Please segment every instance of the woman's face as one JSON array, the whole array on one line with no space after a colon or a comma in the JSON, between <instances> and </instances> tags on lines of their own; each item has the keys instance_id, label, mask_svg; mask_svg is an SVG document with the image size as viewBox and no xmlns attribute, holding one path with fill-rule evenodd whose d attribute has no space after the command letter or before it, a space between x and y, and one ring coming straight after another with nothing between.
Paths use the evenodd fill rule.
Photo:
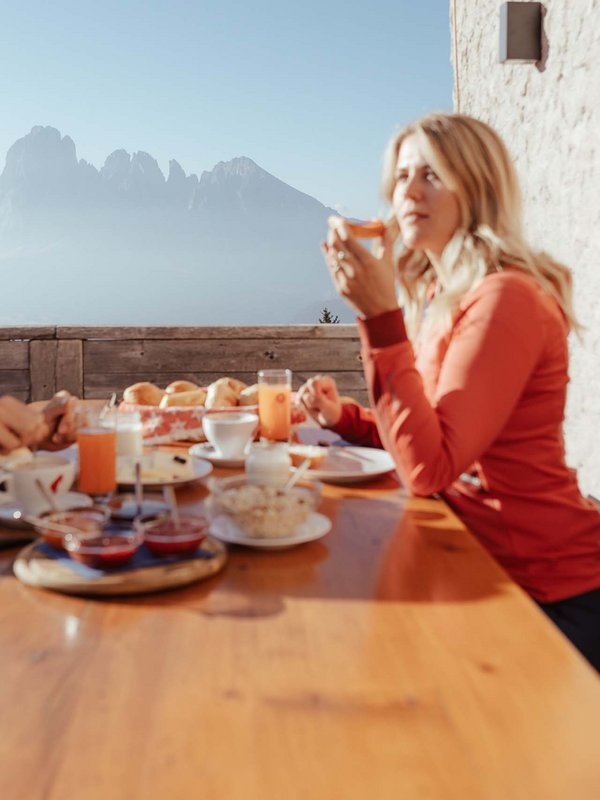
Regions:
<instances>
[{"instance_id":1,"label":"woman's face","mask_svg":"<svg viewBox=\"0 0 600 800\"><path fill-rule=\"evenodd\" d=\"M460 208L456 195L445 186L426 161L416 134L410 134L402 143L399 151L395 174L395 186L392 199L393 210L398 222L404 246L412 250L423 250L438 259L461 222Z\"/></svg>"}]
</instances>

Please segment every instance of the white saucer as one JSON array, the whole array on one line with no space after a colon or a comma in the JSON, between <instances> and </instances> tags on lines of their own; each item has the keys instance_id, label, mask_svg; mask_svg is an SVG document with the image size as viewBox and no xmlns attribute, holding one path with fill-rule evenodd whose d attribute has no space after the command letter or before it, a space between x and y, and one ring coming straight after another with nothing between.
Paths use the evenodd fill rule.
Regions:
<instances>
[{"instance_id":1,"label":"white saucer","mask_svg":"<svg viewBox=\"0 0 600 800\"><path fill-rule=\"evenodd\" d=\"M211 523L209 531L213 537L228 543L242 545L262 549L284 549L321 538L331 530L332 523L329 518L313 511L306 521L294 529L293 533L285 537L276 537L266 538L250 537L243 533L237 525L229 518L222 515L215 518Z\"/></svg>"},{"instance_id":2,"label":"white saucer","mask_svg":"<svg viewBox=\"0 0 600 800\"><path fill-rule=\"evenodd\" d=\"M17 504L12 501L0 502L0 526L26 530L31 530L33 526L21 520L15 520L12 515L21 509ZM93 505L93 499L87 495L76 492L68 492L55 498L55 502L59 510L64 511L72 508L81 507L88 507Z\"/></svg>"},{"instance_id":3,"label":"white saucer","mask_svg":"<svg viewBox=\"0 0 600 800\"><path fill-rule=\"evenodd\" d=\"M190 455L196 458L201 458L210 462L216 466L228 468L240 468L244 466L247 454L245 453L237 457L227 458L220 455L216 452L212 444L205 442L191 446L188 451Z\"/></svg>"}]
</instances>

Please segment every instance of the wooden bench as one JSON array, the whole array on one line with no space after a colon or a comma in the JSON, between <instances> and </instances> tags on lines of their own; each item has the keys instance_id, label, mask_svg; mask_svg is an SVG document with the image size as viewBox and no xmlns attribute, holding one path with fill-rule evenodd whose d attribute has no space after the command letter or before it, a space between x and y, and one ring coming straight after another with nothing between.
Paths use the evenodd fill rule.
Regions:
<instances>
[{"instance_id":1,"label":"wooden bench","mask_svg":"<svg viewBox=\"0 0 600 800\"><path fill-rule=\"evenodd\" d=\"M92 398L108 397L113 391L120 393L130 383L149 380L163 387L174 379L188 379L204 385L224 375L238 378L249 384L256 382L256 371L262 368L289 368L293 371L295 388L314 373L329 373L336 378L341 392L365 404L367 395L360 358L358 334L355 325L319 325L238 327L76 327L42 326L0 328L0 393L9 393L25 401L48 398L55 390L64 388L81 397Z\"/></svg>"}]
</instances>

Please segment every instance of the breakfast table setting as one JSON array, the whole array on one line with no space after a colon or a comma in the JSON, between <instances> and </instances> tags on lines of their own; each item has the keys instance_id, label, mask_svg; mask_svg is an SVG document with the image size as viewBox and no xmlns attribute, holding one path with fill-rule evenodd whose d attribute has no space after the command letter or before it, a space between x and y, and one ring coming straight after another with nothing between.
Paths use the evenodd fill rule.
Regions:
<instances>
[{"instance_id":1,"label":"breakfast table setting","mask_svg":"<svg viewBox=\"0 0 600 800\"><path fill-rule=\"evenodd\" d=\"M58 453L17 454L3 464L4 498L0 500L0 646L4 674L0 686L0 797L10 800L124 800L210 797L239 799L478 798L596 798L600 797L599 677L440 499L408 496L386 451L351 446L309 420L293 426L290 371L264 370L255 387L235 386L226 378L214 389L179 384L174 394L196 393L190 405L155 394L151 405L131 391L119 402L90 403L78 422L77 445Z\"/></svg>"}]
</instances>

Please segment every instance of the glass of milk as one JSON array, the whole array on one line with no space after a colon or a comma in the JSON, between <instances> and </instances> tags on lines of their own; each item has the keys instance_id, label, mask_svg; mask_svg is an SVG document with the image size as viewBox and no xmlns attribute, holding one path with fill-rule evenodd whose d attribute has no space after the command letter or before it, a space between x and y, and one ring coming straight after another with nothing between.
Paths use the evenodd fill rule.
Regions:
<instances>
[{"instance_id":1,"label":"glass of milk","mask_svg":"<svg viewBox=\"0 0 600 800\"><path fill-rule=\"evenodd\" d=\"M139 412L135 411L125 411L115 410L106 415L103 420L103 426L114 428L116 432L116 449L117 455L137 456L142 454L143 450L142 421Z\"/></svg>"}]
</instances>

